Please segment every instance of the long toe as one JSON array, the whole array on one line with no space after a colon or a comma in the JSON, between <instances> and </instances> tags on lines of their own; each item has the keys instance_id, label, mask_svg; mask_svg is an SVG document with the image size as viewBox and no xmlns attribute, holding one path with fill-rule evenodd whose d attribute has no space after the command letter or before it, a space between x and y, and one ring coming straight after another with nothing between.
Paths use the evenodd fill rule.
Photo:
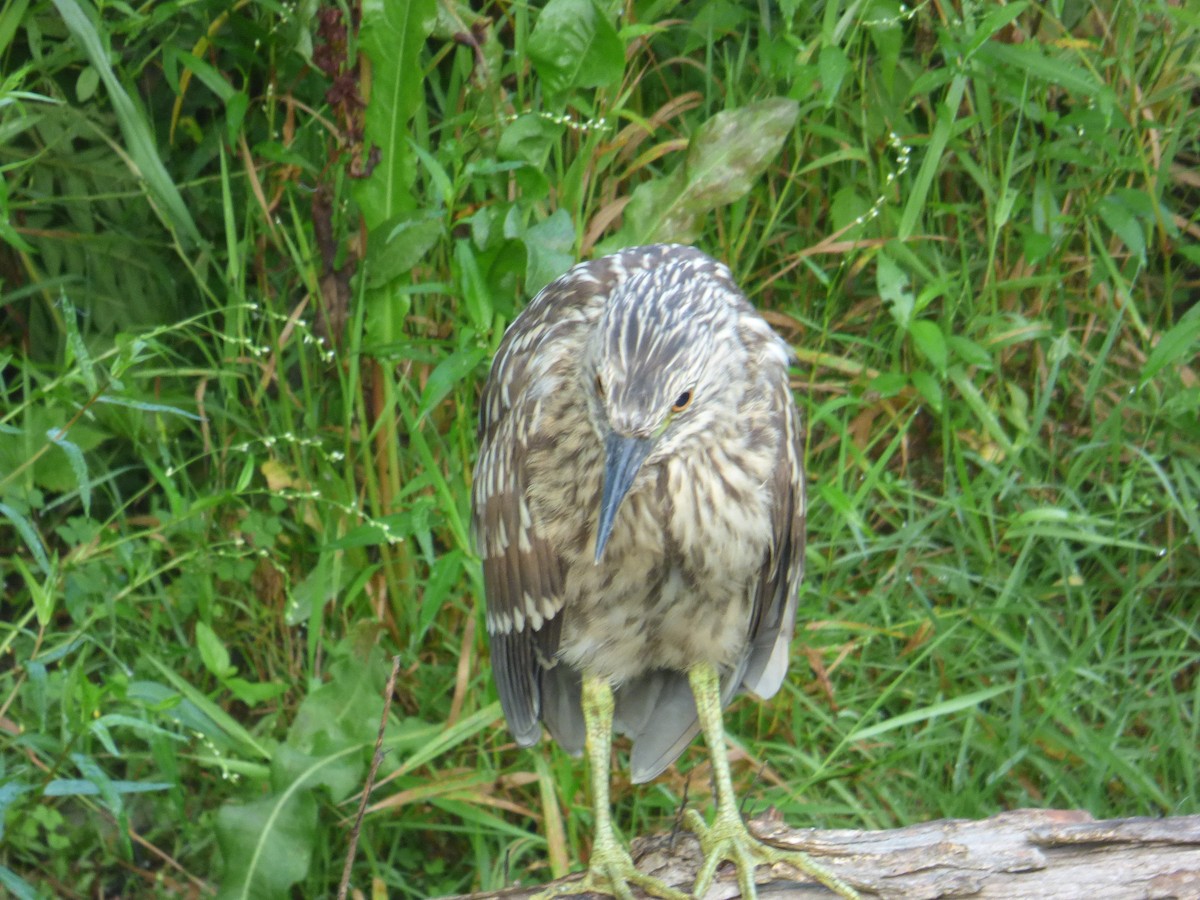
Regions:
<instances>
[{"instance_id":1,"label":"long toe","mask_svg":"<svg viewBox=\"0 0 1200 900\"><path fill-rule=\"evenodd\" d=\"M735 864L741 896L753 900L757 897L755 872L758 865L784 863L806 874L840 896L849 900L860 900L860 895L849 885L801 851L781 849L765 843L750 833L736 810L720 811L711 825L706 824L701 816L692 809L685 817L685 826L697 835L703 854L703 861L693 889L694 896L699 900L705 895L711 886L717 869L722 862L729 861Z\"/></svg>"},{"instance_id":2,"label":"long toe","mask_svg":"<svg viewBox=\"0 0 1200 900\"><path fill-rule=\"evenodd\" d=\"M601 894L627 900L635 900L630 886L635 886L648 895L666 900L691 900L691 896L673 888L661 880L638 870L627 852L622 847L594 853L588 870L581 880L554 885L535 896L534 900L551 900L551 898L591 893Z\"/></svg>"}]
</instances>

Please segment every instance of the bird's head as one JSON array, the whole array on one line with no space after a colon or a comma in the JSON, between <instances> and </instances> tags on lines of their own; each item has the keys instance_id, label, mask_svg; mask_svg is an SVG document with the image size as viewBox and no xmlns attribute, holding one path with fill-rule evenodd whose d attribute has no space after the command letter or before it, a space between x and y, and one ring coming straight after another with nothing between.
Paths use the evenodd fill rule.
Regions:
<instances>
[{"instance_id":1,"label":"bird's head","mask_svg":"<svg viewBox=\"0 0 1200 900\"><path fill-rule=\"evenodd\" d=\"M706 258L703 264L664 265L632 275L614 290L588 340L582 373L591 422L605 450L605 471L596 548L596 562L600 560L622 502L643 466L675 455L729 424L727 418L737 409L745 352L736 330L737 316L732 283L713 272L714 263Z\"/></svg>"}]
</instances>

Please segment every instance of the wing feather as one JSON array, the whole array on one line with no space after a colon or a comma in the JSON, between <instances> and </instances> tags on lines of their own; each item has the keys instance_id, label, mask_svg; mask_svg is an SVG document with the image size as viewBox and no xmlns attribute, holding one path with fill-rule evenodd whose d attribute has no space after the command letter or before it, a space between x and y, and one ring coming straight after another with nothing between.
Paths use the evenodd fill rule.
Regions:
<instances>
[{"instance_id":1,"label":"wing feather","mask_svg":"<svg viewBox=\"0 0 1200 900\"><path fill-rule=\"evenodd\" d=\"M562 672L556 661L562 625L565 567L561 555L546 539L528 511L529 450L540 441L554 441L554 423L538 416L539 399L579 365L587 335L615 286L635 272L655 266L667 256L685 249L668 244L636 248L577 266L541 291L514 321L502 340L480 399L479 448L472 491L472 533L482 564L492 665L500 701L511 730L519 745L528 746L539 741L543 719L566 749L578 753L583 742L578 673Z\"/></svg>"},{"instance_id":2,"label":"wing feather","mask_svg":"<svg viewBox=\"0 0 1200 900\"><path fill-rule=\"evenodd\" d=\"M773 418L784 423L784 432L773 474L772 539L771 551L764 563L753 607L749 634L750 650L740 686L764 699L773 696L782 684L788 668L789 648L794 633L799 588L804 569L806 512L805 481L803 469L803 431L800 415L785 378L774 380L772 392Z\"/></svg>"}]
</instances>

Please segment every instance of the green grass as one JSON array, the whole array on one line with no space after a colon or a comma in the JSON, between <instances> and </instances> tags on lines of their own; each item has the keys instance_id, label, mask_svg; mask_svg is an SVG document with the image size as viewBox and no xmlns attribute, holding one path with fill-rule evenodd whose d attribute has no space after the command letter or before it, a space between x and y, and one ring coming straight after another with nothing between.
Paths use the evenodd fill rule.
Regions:
<instances>
[{"instance_id":1,"label":"green grass","mask_svg":"<svg viewBox=\"0 0 1200 900\"><path fill-rule=\"evenodd\" d=\"M888 828L943 816L979 817L1021 806L1084 808L1098 817L1200 813L1200 373L1197 16L1170 4L986 4L960 15L944 5L669 2L489 4L480 13L432 0L370 8L348 35L336 6L317 15L259 2L84 6L85 0L17 0L0 9L0 640L0 886L15 896L330 896L337 888L380 719L391 656L400 658L384 759L355 857L353 885L413 898L543 879L586 857L591 835L583 764L550 747L517 751L504 728L488 668L479 571L467 538L476 395L503 330L530 294L578 259L640 240L687 239L724 260L797 351L796 395L808 423L809 550L791 678L770 704L741 698L726 715L747 812L775 804L794 825ZM708 759L699 741L657 782L633 788L616 767L616 822L629 835L671 828L682 797L706 800Z\"/></svg>"}]
</instances>

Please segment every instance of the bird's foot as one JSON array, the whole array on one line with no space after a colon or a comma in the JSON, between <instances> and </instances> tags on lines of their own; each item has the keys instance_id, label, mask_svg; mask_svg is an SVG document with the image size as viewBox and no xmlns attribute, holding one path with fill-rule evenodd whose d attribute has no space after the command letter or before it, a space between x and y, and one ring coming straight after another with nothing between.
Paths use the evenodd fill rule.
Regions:
<instances>
[{"instance_id":1,"label":"bird's foot","mask_svg":"<svg viewBox=\"0 0 1200 900\"><path fill-rule=\"evenodd\" d=\"M686 811L684 825L698 836L703 854L703 861L693 889L695 898L702 898L711 886L718 866L725 861L732 861L736 868L740 893L743 898L754 900L757 896L755 877L756 867L761 864L785 863L803 872L847 900L859 900L859 894L832 872L818 864L802 851L781 849L765 843L750 833L736 808L720 806L713 823L709 826L695 809Z\"/></svg>"},{"instance_id":2,"label":"bird's foot","mask_svg":"<svg viewBox=\"0 0 1200 900\"><path fill-rule=\"evenodd\" d=\"M666 900L691 900L691 896L673 888L661 880L638 870L628 852L617 843L610 846L595 845L587 872L582 879L555 885L536 895L532 900L551 900L558 897L591 893L603 894L625 900L634 900L630 885L635 885L648 895Z\"/></svg>"}]
</instances>

